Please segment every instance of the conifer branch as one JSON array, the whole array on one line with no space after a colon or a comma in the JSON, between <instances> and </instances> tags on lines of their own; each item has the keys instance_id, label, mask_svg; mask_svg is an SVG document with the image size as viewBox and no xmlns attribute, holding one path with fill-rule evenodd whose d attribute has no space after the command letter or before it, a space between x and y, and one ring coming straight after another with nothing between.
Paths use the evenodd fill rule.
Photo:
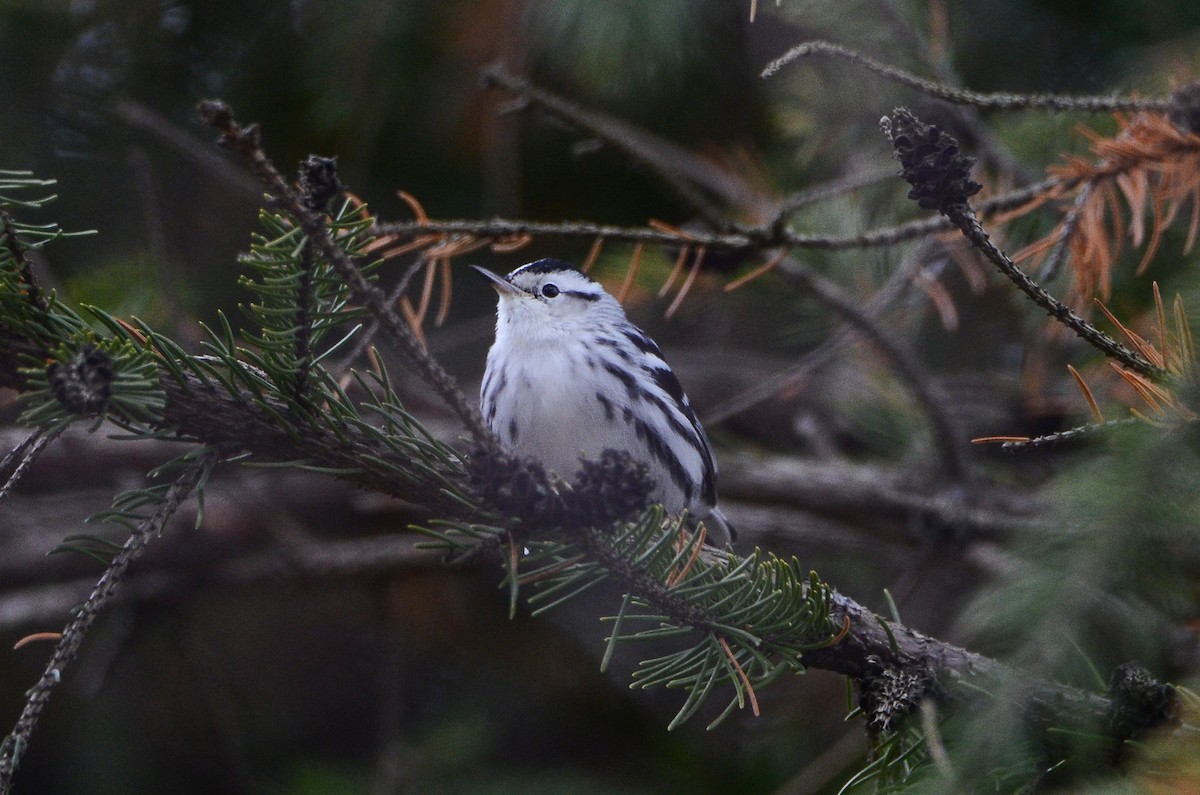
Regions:
<instances>
[{"instance_id":1,"label":"conifer branch","mask_svg":"<svg viewBox=\"0 0 1200 795\"><path fill-rule=\"evenodd\" d=\"M924 124L905 108L898 108L882 119L881 126L893 145L903 168L902 176L913 186L908 196L926 209L936 209L953 223L975 247L979 250L1032 301L1090 345L1131 370L1151 378L1161 378L1166 374L1138 353L1124 346L1076 314L1070 307L1051 295L1011 261L990 239L969 203L969 197L981 188L969 176L975 159L960 154L957 142L936 127Z\"/></svg>"},{"instance_id":2,"label":"conifer branch","mask_svg":"<svg viewBox=\"0 0 1200 795\"><path fill-rule=\"evenodd\" d=\"M359 268L331 236L323 217L307 207L295 189L286 182L260 147L257 125L242 127L234 118L228 106L219 101L209 100L200 104L201 114L209 124L222 133L221 142L241 155L266 187L274 202L292 217L321 253L341 274L355 299L368 310L393 337L424 379L460 419L477 444L489 448L497 447L497 442L483 421L477 407L463 395L454 378L432 359L404 322L386 303L386 297L379 289L368 282Z\"/></svg>"}]
</instances>

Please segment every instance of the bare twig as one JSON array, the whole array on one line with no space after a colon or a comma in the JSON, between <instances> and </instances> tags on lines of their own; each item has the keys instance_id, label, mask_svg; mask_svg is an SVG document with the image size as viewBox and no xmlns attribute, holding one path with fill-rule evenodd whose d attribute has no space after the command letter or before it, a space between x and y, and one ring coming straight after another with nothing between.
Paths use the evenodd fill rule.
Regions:
<instances>
[{"instance_id":1,"label":"bare twig","mask_svg":"<svg viewBox=\"0 0 1200 795\"><path fill-rule=\"evenodd\" d=\"M772 76L785 66L806 57L821 56L842 58L899 83L909 86L935 98L956 104L999 110L1038 109L1093 112L1150 110L1164 112L1174 106L1170 97L1141 99L1115 96L1072 96L1046 93L1030 95L1007 93L984 93L956 88L920 77L878 61L847 47L826 41L813 41L798 45L767 65L761 74L764 78Z\"/></svg>"},{"instance_id":2,"label":"bare twig","mask_svg":"<svg viewBox=\"0 0 1200 795\"><path fill-rule=\"evenodd\" d=\"M726 203L747 209L763 209L764 204L774 204L750 183L736 174L716 166L667 141L624 121L578 105L563 97L536 86L508 72L503 64L496 63L483 70L485 84L503 89L516 97L520 107L533 106L540 108L570 124L586 131L634 160L650 167L658 177L713 228L723 228L729 217L707 197L712 196ZM766 213L751 213L765 215L774 214L772 209Z\"/></svg>"},{"instance_id":3,"label":"bare twig","mask_svg":"<svg viewBox=\"0 0 1200 795\"><path fill-rule=\"evenodd\" d=\"M381 328L379 320L373 318L371 323L356 337L350 350L331 371L341 379L346 379L350 369L358 359L373 343ZM423 254L418 254L415 260L405 271L393 289L386 295L386 305L390 307L395 305L405 293L413 277L428 262Z\"/></svg>"},{"instance_id":4,"label":"bare twig","mask_svg":"<svg viewBox=\"0 0 1200 795\"><path fill-rule=\"evenodd\" d=\"M1151 378L1160 379L1165 375L1164 371L1082 318L1064 303L1051 295L1021 269L1002 251L993 243L969 205L952 208L948 216L962 232L967 239L979 250L1032 301L1090 345L1129 369Z\"/></svg>"},{"instance_id":5,"label":"bare twig","mask_svg":"<svg viewBox=\"0 0 1200 795\"><path fill-rule=\"evenodd\" d=\"M1053 280L1062 266L1068 259L1072 239L1076 233L1083 210L1089 199L1093 183L1087 182L1081 187L1071 208L1062 220L1051 251L1041 268L1042 278L1047 281Z\"/></svg>"},{"instance_id":6,"label":"bare twig","mask_svg":"<svg viewBox=\"0 0 1200 795\"><path fill-rule=\"evenodd\" d=\"M706 425L720 423L800 383L816 370L831 360L856 334L844 326L833 331L820 345L808 352L793 364L759 381L743 391L706 410L701 418ZM883 311L901 297L914 278L916 268L897 268L875 294L865 301L860 301L859 311L869 320L877 325L883 323ZM924 267L919 248L916 255L910 258L914 266ZM791 266L782 259L777 267L785 269ZM924 245L934 245L933 241L926 240Z\"/></svg>"},{"instance_id":7,"label":"bare twig","mask_svg":"<svg viewBox=\"0 0 1200 795\"><path fill-rule=\"evenodd\" d=\"M954 480L963 480L969 471L964 440L947 410L936 396L932 387L917 361L863 311L858 300L844 293L835 285L794 260L786 259L780 272L787 280L809 292L820 302L837 314L852 328L866 339L889 363L921 407L931 425L934 446L938 453L944 473Z\"/></svg>"},{"instance_id":8,"label":"bare twig","mask_svg":"<svg viewBox=\"0 0 1200 795\"><path fill-rule=\"evenodd\" d=\"M614 226L579 221L553 222L498 218L482 220L456 219L444 220L432 219L398 222L378 222L373 229L375 234L393 236L399 241L410 240L432 233L456 234L494 240L525 236L578 238L671 246L703 246L713 249L753 252L781 248L827 250L831 251L891 246L953 229L953 225L944 217L919 219L892 227L870 230L854 236L832 236L797 233L779 224L740 228L732 232L722 233L688 230L684 233L663 228ZM1049 178L979 202L978 212L985 216L1019 207L1057 187L1070 188L1079 182L1074 179Z\"/></svg>"},{"instance_id":9,"label":"bare twig","mask_svg":"<svg viewBox=\"0 0 1200 795\"><path fill-rule=\"evenodd\" d=\"M29 691L23 710L12 731L0 747L0 795L6 795L11 791L12 777L23 753L54 688L61 681L63 670L73 662L91 626L113 595L131 563L141 556L150 540L159 536L165 524L208 473L216 461L216 453L207 453L192 461L171 485L151 515L139 522L121 549L113 559L87 599L76 611L74 617L67 625L40 679Z\"/></svg>"},{"instance_id":10,"label":"bare twig","mask_svg":"<svg viewBox=\"0 0 1200 795\"><path fill-rule=\"evenodd\" d=\"M51 430L38 429L9 452L0 463L0 478L4 479L0 489L0 504L4 501L12 489L46 447L61 435L68 425L62 424Z\"/></svg>"}]
</instances>

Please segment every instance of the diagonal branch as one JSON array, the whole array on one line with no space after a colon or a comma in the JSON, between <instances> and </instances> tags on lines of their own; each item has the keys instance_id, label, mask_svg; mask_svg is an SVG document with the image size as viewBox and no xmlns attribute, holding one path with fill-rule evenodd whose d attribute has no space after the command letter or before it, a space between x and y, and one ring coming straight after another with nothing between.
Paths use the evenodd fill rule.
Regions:
<instances>
[{"instance_id":1,"label":"diagonal branch","mask_svg":"<svg viewBox=\"0 0 1200 795\"><path fill-rule=\"evenodd\" d=\"M0 746L0 795L7 795L11 789L13 774L55 686L61 681L63 671L74 661L89 629L112 597L131 564L143 554L149 542L160 535L164 526L196 487L202 483L216 462L216 453L208 452L193 460L171 485L151 515L140 521L97 583L88 598L74 613L74 617L66 626L40 679L28 692L24 708L12 731Z\"/></svg>"},{"instance_id":2,"label":"diagonal branch","mask_svg":"<svg viewBox=\"0 0 1200 795\"><path fill-rule=\"evenodd\" d=\"M278 205L292 217L321 253L337 270L349 287L354 298L368 310L393 337L424 379L462 421L476 443L489 449L497 448L498 442L484 423L478 409L458 388L456 380L431 358L409 328L387 303L386 295L366 279L357 265L333 239L323 216L309 208L295 189L287 183L262 150L256 125L244 127L238 124L228 106L218 100L201 102L200 109L206 121L222 133L221 142L243 156Z\"/></svg>"},{"instance_id":3,"label":"diagonal branch","mask_svg":"<svg viewBox=\"0 0 1200 795\"><path fill-rule=\"evenodd\" d=\"M883 356L891 368L904 383L921 408L931 426L934 447L938 453L943 472L950 480L963 481L969 473L966 450L961 431L956 426L945 406L936 396L932 385L917 361L899 344L852 298L834 284L789 258L782 265L779 272L787 280L807 291L839 317Z\"/></svg>"},{"instance_id":4,"label":"diagonal branch","mask_svg":"<svg viewBox=\"0 0 1200 795\"><path fill-rule=\"evenodd\" d=\"M956 140L936 127L922 123L906 108L898 108L881 120L881 127L892 143L903 170L901 175L913 186L908 196L927 209L936 209L943 215L1008 278L1032 301L1090 345L1129 369L1151 378L1161 379L1166 373L1138 353L1126 347L1078 315L1067 305L1050 294L1021 269L991 241L970 204L969 197L981 188L969 177L975 159L961 154Z\"/></svg>"}]
</instances>

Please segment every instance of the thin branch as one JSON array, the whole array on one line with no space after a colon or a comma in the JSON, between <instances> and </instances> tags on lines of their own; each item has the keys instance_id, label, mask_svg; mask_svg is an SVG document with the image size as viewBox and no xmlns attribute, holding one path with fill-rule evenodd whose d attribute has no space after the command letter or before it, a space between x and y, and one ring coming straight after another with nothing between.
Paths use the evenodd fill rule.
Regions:
<instances>
[{"instance_id":1,"label":"thin branch","mask_svg":"<svg viewBox=\"0 0 1200 795\"><path fill-rule=\"evenodd\" d=\"M804 381L810 374L830 361L855 336L852 330L843 327L834 330L821 344L806 353L796 362L754 384L743 391L707 409L701 417L704 424L718 424ZM897 268L874 294L861 304L860 310L865 317L875 324L882 324L884 309L899 300L915 277L915 270L924 267L924 259L919 248L909 259L912 265L906 268ZM774 267L778 267L784 259L781 255ZM924 246L931 245L930 240L925 240Z\"/></svg>"},{"instance_id":2,"label":"thin branch","mask_svg":"<svg viewBox=\"0 0 1200 795\"><path fill-rule=\"evenodd\" d=\"M228 157L214 150L210 144L200 142L192 131L176 124L147 106L128 98L118 98L107 109L116 119L135 131L147 134L157 142L176 152L191 164L197 172L219 180L245 201L256 203L262 201L262 192L258 182Z\"/></svg>"},{"instance_id":3,"label":"thin branch","mask_svg":"<svg viewBox=\"0 0 1200 795\"><path fill-rule=\"evenodd\" d=\"M891 246L953 229L953 225L944 217L920 218L892 227L870 230L850 237L802 234L778 224L740 228L733 232L719 233L689 230L684 233L662 228L617 226L578 221L554 222L497 218L483 220L463 219L424 219L396 222L377 222L371 231L380 236L394 236L398 241L411 240L430 234L468 235L493 241L520 236L579 238L670 246L703 246L713 249L753 252L778 248L794 248L832 251ZM984 217L1018 207L1055 188L1069 189L1079 183L1077 179L1049 178L982 201L977 209Z\"/></svg>"},{"instance_id":4,"label":"thin branch","mask_svg":"<svg viewBox=\"0 0 1200 795\"><path fill-rule=\"evenodd\" d=\"M902 167L902 176L913 187L908 196L924 208L938 210L978 249L1031 300L1086 342L1131 370L1151 378L1161 379L1166 373L1138 353L1124 346L1075 313L1070 307L1050 294L1022 270L990 240L968 199L982 187L970 178L975 159L961 154L957 141L936 127L922 123L906 108L898 108L881 120L881 127L892 143Z\"/></svg>"},{"instance_id":5,"label":"thin branch","mask_svg":"<svg viewBox=\"0 0 1200 795\"><path fill-rule=\"evenodd\" d=\"M761 76L765 78L771 77L784 67L800 59L815 56L842 58L899 83L911 87L928 95L954 104L999 110L1044 109L1059 111L1099 112L1148 110L1165 112L1174 107L1173 100L1169 97L1143 99L1117 96L1072 96L1049 93L1026 95L1002 92L984 93L956 88L920 77L878 61L842 45L824 41L814 41L798 45L766 66Z\"/></svg>"},{"instance_id":6,"label":"thin branch","mask_svg":"<svg viewBox=\"0 0 1200 795\"><path fill-rule=\"evenodd\" d=\"M1062 220L1052 248L1041 268L1043 278L1047 281L1053 280L1069 257L1070 245L1076 233L1083 209L1088 202L1094 182L1088 181L1083 184L1078 193L1071 208Z\"/></svg>"},{"instance_id":7,"label":"thin branch","mask_svg":"<svg viewBox=\"0 0 1200 795\"><path fill-rule=\"evenodd\" d=\"M779 271L784 278L812 294L816 299L836 313L852 328L871 344L889 363L921 407L931 426L934 446L938 453L944 473L953 480L963 480L969 472L965 447L961 432L956 426L945 406L935 395L932 387L918 362L865 312L857 298L847 295L833 283L820 276L793 259L784 259Z\"/></svg>"},{"instance_id":8,"label":"thin branch","mask_svg":"<svg viewBox=\"0 0 1200 795\"><path fill-rule=\"evenodd\" d=\"M28 692L24 708L13 729L0 747L0 795L7 795L11 791L12 779L23 753L54 688L61 680L63 672L75 659L88 631L113 595L132 562L141 556L149 542L160 535L164 526L191 493L204 479L216 461L216 454L211 452L202 455L188 465L171 485L151 515L139 522L121 549L113 559L85 602L75 612L74 617L67 625L40 679Z\"/></svg>"},{"instance_id":9,"label":"thin branch","mask_svg":"<svg viewBox=\"0 0 1200 795\"><path fill-rule=\"evenodd\" d=\"M1007 452L1015 452L1041 448L1062 446L1075 442L1091 439L1115 428L1133 426L1145 422L1135 417L1111 420L1100 423L1080 426L1036 437L984 437L972 440L977 444L996 442L1001 443L1001 449Z\"/></svg>"},{"instance_id":10,"label":"thin branch","mask_svg":"<svg viewBox=\"0 0 1200 795\"><path fill-rule=\"evenodd\" d=\"M804 207L814 204L868 187L890 181L896 175L893 167L887 167L851 174L839 179L794 193L782 200L778 209L777 221L783 219Z\"/></svg>"},{"instance_id":11,"label":"thin branch","mask_svg":"<svg viewBox=\"0 0 1200 795\"><path fill-rule=\"evenodd\" d=\"M345 379L351 368L358 359L373 343L381 328L378 318L373 318L371 323L356 337L350 350L345 354L337 365L331 367L331 371L341 379ZM386 305L390 307L395 305L403 296L416 273L426 264L426 257L421 252L405 271L391 292L386 295Z\"/></svg>"},{"instance_id":12,"label":"thin branch","mask_svg":"<svg viewBox=\"0 0 1200 795\"><path fill-rule=\"evenodd\" d=\"M614 117L582 107L561 96L533 85L529 81L510 74L501 63L495 63L484 69L483 78L486 86L500 88L517 97L516 107L537 106L572 125L584 130L638 162L645 164L672 190L713 228L720 228L727 223L727 215L707 197L714 196L725 202L744 208L760 206L767 201L755 187L738 175L722 169L665 140Z\"/></svg>"},{"instance_id":13,"label":"thin branch","mask_svg":"<svg viewBox=\"0 0 1200 795\"><path fill-rule=\"evenodd\" d=\"M21 479L44 449L67 429L67 424L62 424L49 431L39 428L8 453L0 463L0 478L5 478L0 488L0 504L6 499L11 490Z\"/></svg>"},{"instance_id":14,"label":"thin branch","mask_svg":"<svg viewBox=\"0 0 1200 795\"><path fill-rule=\"evenodd\" d=\"M993 243L968 203L960 207L952 207L947 217L959 228L967 239L979 250L1032 301L1090 345L1131 370L1154 379L1160 379L1165 376L1165 372L1076 314L1070 307L1050 294L1022 270L1002 251Z\"/></svg>"},{"instance_id":15,"label":"thin branch","mask_svg":"<svg viewBox=\"0 0 1200 795\"><path fill-rule=\"evenodd\" d=\"M498 442L484 423L477 406L466 398L453 378L428 354L407 325L388 304L384 293L368 281L351 258L332 238L323 215L309 209L295 190L287 183L262 150L256 125L243 127L235 120L229 107L222 102L210 100L201 103L200 110L206 121L222 133L221 142L242 155L278 205L292 217L321 253L339 272L356 300L366 308L394 338L425 380L462 421L476 443L488 449L498 449Z\"/></svg>"}]
</instances>

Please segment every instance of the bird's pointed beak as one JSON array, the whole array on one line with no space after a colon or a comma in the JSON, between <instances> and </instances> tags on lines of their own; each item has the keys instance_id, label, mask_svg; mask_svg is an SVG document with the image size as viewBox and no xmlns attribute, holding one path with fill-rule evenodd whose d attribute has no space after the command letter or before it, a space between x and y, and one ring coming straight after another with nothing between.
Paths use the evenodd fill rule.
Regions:
<instances>
[{"instance_id":1,"label":"bird's pointed beak","mask_svg":"<svg viewBox=\"0 0 1200 795\"><path fill-rule=\"evenodd\" d=\"M514 285L505 279L482 267L475 265L470 266L487 279L493 287L502 297L507 296L514 297L524 295L524 291Z\"/></svg>"}]
</instances>

